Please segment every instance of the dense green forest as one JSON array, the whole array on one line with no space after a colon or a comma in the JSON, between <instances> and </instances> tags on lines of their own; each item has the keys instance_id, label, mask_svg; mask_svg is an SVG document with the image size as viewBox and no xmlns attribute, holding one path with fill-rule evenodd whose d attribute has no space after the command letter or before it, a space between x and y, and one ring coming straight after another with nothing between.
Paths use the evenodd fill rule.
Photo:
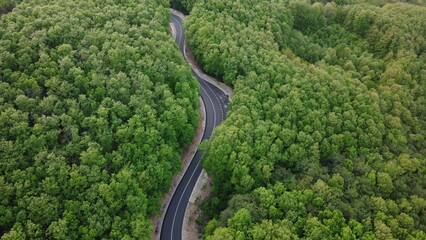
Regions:
<instances>
[{"instance_id":1,"label":"dense green forest","mask_svg":"<svg viewBox=\"0 0 426 240\"><path fill-rule=\"evenodd\" d=\"M389 1L355 1L245 0L233 1L223 0L207 1L174 1L191 13L186 23L188 42L196 58L207 72L234 86L235 95L226 121L216 129L214 139L206 143L203 165L213 178L213 198L203 206L205 212L211 219L205 228L204 239L426 239L426 13L423 0L409 3L393 3Z\"/></svg>"},{"instance_id":2,"label":"dense green forest","mask_svg":"<svg viewBox=\"0 0 426 240\"><path fill-rule=\"evenodd\" d=\"M180 152L191 140L198 121L198 86L167 29L170 17L168 1L158 0L127 0L123 1L87 0L31 0L20 3L10 12L1 16L0 33L0 239L149 239L153 229L150 217L159 212L159 201L169 189L172 175L181 168Z\"/></svg>"},{"instance_id":3,"label":"dense green forest","mask_svg":"<svg viewBox=\"0 0 426 240\"><path fill-rule=\"evenodd\" d=\"M426 6L426 1L424 0L313 0L309 1L303 0L302 1L315 3L314 2L326 3L329 2L333 2L340 5L347 4L356 4L367 3L371 5L380 6L382 6L388 3L405 2L418 5L425 6ZM172 7L179 10L184 12L185 13L189 13L193 8L197 2L208 2L208 0L170 0L171 4ZM2 0L5 1L13 1L11 0ZM20 0L13 0L16 1L22 1Z\"/></svg>"}]
</instances>

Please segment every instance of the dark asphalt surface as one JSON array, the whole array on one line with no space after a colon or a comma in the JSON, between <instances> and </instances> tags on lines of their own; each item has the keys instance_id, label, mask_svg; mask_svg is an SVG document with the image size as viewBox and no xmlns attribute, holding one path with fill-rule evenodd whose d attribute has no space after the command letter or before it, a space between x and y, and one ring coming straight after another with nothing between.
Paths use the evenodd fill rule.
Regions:
<instances>
[{"instance_id":1,"label":"dark asphalt surface","mask_svg":"<svg viewBox=\"0 0 426 240\"><path fill-rule=\"evenodd\" d=\"M182 229L184 216L189 199L196 182L201 172L202 168L200 164L200 160L203 152L197 151L184 175L181 180L175 192L167 209L163 222L160 239L163 240L182 240ZM192 74L198 79L202 100L204 104L206 112L206 120L205 131L202 140L209 139L213 132L214 128L224 120L226 116L228 99L225 93L199 76L192 70ZM176 32L176 41L182 54L184 53L185 37L185 32L182 26L182 20L179 16L172 14L171 23L175 26Z\"/></svg>"}]
</instances>

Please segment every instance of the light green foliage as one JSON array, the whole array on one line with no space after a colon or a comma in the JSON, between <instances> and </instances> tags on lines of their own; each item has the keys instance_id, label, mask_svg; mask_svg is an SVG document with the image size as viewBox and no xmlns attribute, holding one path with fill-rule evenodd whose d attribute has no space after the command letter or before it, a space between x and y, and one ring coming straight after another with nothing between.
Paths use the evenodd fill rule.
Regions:
<instances>
[{"instance_id":1,"label":"light green foliage","mask_svg":"<svg viewBox=\"0 0 426 240\"><path fill-rule=\"evenodd\" d=\"M292 232L297 238L314 239L424 239L426 229L424 213L425 186L426 142L426 77L425 38L426 8L420 5L384 1L367 4L363 1L233 1L220 0L200 2L194 6L186 23L188 41L197 59L209 73L234 86L235 94L226 121L216 129L215 136L207 145L203 165L212 176L214 197L204 207L206 213L217 219L217 230L210 224L206 239L230 236L246 239L272 237L274 233L263 233L258 224L273 224L282 226L282 232ZM251 230L242 230L229 222L241 208L250 211ZM280 183L287 189L271 194ZM294 191L302 191L308 195L294 197ZM419 203L419 208L413 209L414 202ZM310 204L301 205L309 198Z\"/></svg>"},{"instance_id":2,"label":"light green foliage","mask_svg":"<svg viewBox=\"0 0 426 240\"><path fill-rule=\"evenodd\" d=\"M159 201L168 189L173 175L181 166L179 154L192 138L198 119L198 86L181 56L168 31L169 14L167 1L44 0L22 2L11 12L2 16L0 26L0 232L2 239L148 239L153 229L149 218L159 212Z\"/></svg>"}]
</instances>

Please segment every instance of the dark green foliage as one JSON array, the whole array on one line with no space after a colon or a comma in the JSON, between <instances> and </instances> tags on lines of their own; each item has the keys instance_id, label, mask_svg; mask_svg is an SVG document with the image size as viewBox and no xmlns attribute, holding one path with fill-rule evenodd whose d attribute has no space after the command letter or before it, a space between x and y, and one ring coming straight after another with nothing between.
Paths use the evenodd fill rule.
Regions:
<instances>
[{"instance_id":1,"label":"dark green foliage","mask_svg":"<svg viewBox=\"0 0 426 240\"><path fill-rule=\"evenodd\" d=\"M3 0L5 1L1 0L3 1L0 1L0 16L11 11L15 6L15 2L11 1Z\"/></svg>"},{"instance_id":2,"label":"dark green foliage","mask_svg":"<svg viewBox=\"0 0 426 240\"><path fill-rule=\"evenodd\" d=\"M206 228L206 239L283 239L287 238L322 239L425 239L426 179L425 169L426 163L426 47L426 14L425 7L404 3L367 5L338 5L343 2L313 3L306 1L220 1L206 1L195 5L186 24L189 42L197 59L207 71L234 86L235 93L226 122L216 129L215 138L208 143L203 165L213 177L213 198L204 208L214 219ZM277 184L286 187L281 193L268 194L268 207L263 207L255 195L256 191L272 191ZM276 199L282 196L288 199L289 209L279 204ZM307 191L311 199L305 203ZM296 195L294 202L288 194Z\"/></svg>"},{"instance_id":3,"label":"dark green foliage","mask_svg":"<svg viewBox=\"0 0 426 240\"><path fill-rule=\"evenodd\" d=\"M169 14L167 1L146 0L142 1L66 0L34 0L20 4L11 12L2 16L0 26L0 230L3 239L148 239L153 229L149 218L159 210L159 201L168 189L173 175L181 166L179 153L190 141L198 121L198 86L181 56L168 31Z\"/></svg>"},{"instance_id":4,"label":"dark green foliage","mask_svg":"<svg viewBox=\"0 0 426 240\"><path fill-rule=\"evenodd\" d=\"M199 0L171 0L170 3L172 8L175 9L179 10L187 14L187 13L191 11L194 6Z\"/></svg>"}]
</instances>

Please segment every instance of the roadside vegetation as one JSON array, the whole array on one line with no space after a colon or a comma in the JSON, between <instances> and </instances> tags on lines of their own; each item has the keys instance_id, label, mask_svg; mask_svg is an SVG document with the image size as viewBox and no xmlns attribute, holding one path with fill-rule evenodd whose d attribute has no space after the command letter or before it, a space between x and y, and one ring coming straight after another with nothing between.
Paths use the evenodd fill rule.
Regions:
<instances>
[{"instance_id":1,"label":"roadside vegetation","mask_svg":"<svg viewBox=\"0 0 426 240\"><path fill-rule=\"evenodd\" d=\"M198 121L198 86L169 32L169 3L165 1L143 0L110 1L98 0L31 0L17 5L13 11L2 15L0 25L0 239L149 239L153 229L150 217L159 212L159 203L164 193L168 191L173 174L181 168L180 153L191 140Z\"/></svg>"},{"instance_id":2,"label":"roadside vegetation","mask_svg":"<svg viewBox=\"0 0 426 240\"><path fill-rule=\"evenodd\" d=\"M422 0L409 3L393 3L389 1L261 1L245 0L235 1L219 0L214 1L177 1L191 13L186 23L188 42L197 60L209 74L216 76L234 87L235 95L226 121L216 129L214 139L205 144L204 167L213 178L213 198L202 208L211 219L205 228L204 239L426 239L426 48L426 9Z\"/></svg>"}]
</instances>

